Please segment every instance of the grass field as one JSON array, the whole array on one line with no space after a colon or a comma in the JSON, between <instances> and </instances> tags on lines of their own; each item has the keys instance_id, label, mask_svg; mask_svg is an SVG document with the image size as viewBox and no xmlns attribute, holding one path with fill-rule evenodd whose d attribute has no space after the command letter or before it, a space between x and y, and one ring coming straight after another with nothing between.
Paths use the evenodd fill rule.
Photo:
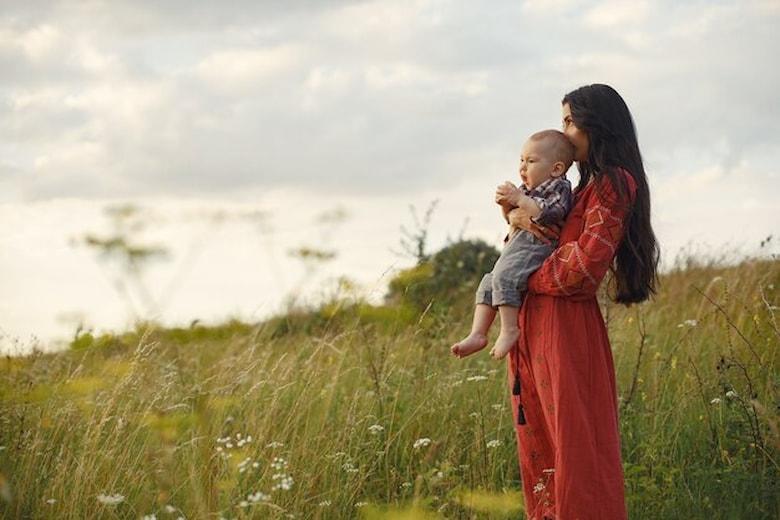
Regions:
<instances>
[{"instance_id":1,"label":"grass field","mask_svg":"<svg viewBox=\"0 0 780 520\"><path fill-rule=\"evenodd\" d=\"M0 516L7 518L214 518L414 519L431 518L522 518L522 495L504 362L493 362L485 351L461 361L449 356L448 346L467 332L470 322L470 299L443 312L418 313L404 306L373 307L361 302L333 301L314 311L297 311L259 324L227 323L217 327L163 329L147 324L130 333L97 337L82 333L66 352L0 360ZM747 260L733 267L690 262L664 275L656 300L629 308L603 302L614 353L621 407L620 417L627 500L631 519L776 519L780 517L780 373L780 335L776 319L780 297L780 260Z\"/></svg>"}]
</instances>

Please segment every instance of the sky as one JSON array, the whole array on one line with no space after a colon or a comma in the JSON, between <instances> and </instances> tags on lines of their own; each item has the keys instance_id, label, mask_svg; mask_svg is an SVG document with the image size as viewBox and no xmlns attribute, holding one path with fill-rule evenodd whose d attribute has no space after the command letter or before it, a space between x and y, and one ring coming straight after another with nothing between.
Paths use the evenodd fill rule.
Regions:
<instances>
[{"instance_id":1,"label":"sky","mask_svg":"<svg viewBox=\"0 0 780 520\"><path fill-rule=\"evenodd\" d=\"M608 83L619 91L632 111L651 188L653 224L667 265L682 251L777 253L780 183L780 106L777 102L780 1L645 1L509 0L483 4L463 0L198 2L1 0L0 15L0 351L17 351L37 342L50 349L80 324L93 329L123 329L145 306L117 285L123 271L83 245L84 234L111 231L104 208L130 203L142 209L140 242L164 244L170 254L144 271L143 285L157 303L151 317L170 323L216 322L231 316L254 321L278 310L291 293L304 300L332 289L338 277L350 277L371 301L378 301L394 271L414 263L398 253L402 226L413 227L410 205L421 215L434 200L428 249L436 250L455 237L480 238L498 246L505 230L492 194L500 182L517 179L518 153L526 136L542 128L560 128L560 100L566 92L588 83ZM334 250L336 258L312 270L288 252L301 246ZM761 240L774 233L774 241L760 249Z\"/></svg>"}]
</instances>

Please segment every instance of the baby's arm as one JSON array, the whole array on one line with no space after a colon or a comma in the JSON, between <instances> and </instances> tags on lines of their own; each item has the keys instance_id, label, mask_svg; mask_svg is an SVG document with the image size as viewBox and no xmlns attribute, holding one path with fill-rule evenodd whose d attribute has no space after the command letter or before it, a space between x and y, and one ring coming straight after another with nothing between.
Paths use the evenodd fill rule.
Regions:
<instances>
[{"instance_id":1,"label":"baby's arm","mask_svg":"<svg viewBox=\"0 0 780 520\"><path fill-rule=\"evenodd\" d=\"M529 217L532 222L544 226L555 224L560 225L565 218L572 204L571 184L566 178L557 179L540 195L527 195L520 189L509 190L499 187L501 193L497 193L497 201L512 204L521 209L523 213Z\"/></svg>"},{"instance_id":2,"label":"baby's arm","mask_svg":"<svg viewBox=\"0 0 780 520\"><path fill-rule=\"evenodd\" d=\"M508 181L497 188L496 197L496 202L501 205L503 215L505 220L510 226L509 231L504 240L505 243L519 228L511 223L509 218L509 214L513 209L522 208L522 212L533 218L540 214L541 209L534 199L525 195L523 191L512 183Z\"/></svg>"},{"instance_id":3,"label":"baby's arm","mask_svg":"<svg viewBox=\"0 0 780 520\"><path fill-rule=\"evenodd\" d=\"M520 208L523 213L534 219L540 215L542 211L540 204L533 198L526 195L519 190L518 190L500 202L505 220L509 223L509 214L513 209Z\"/></svg>"},{"instance_id":4,"label":"baby's arm","mask_svg":"<svg viewBox=\"0 0 780 520\"><path fill-rule=\"evenodd\" d=\"M516 207L510 201L510 195L518 188L508 180L504 184L497 187L495 198L495 202L501 206L502 214L506 222L509 224L509 212Z\"/></svg>"},{"instance_id":5,"label":"baby's arm","mask_svg":"<svg viewBox=\"0 0 780 520\"><path fill-rule=\"evenodd\" d=\"M561 225L565 219L572 205L571 183L565 179L557 179L546 192L543 197L532 197L540 211L536 215L532 215L532 221L543 226L548 226L554 224Z\"/></svg>"},{"instance_id":6,"label":"baby's arm","mask_svg":"<svg viewBox=\"0 0 780 520\"><path fill-rule=\"evenodd\" d=\"M522 193L518 193L516 201L516 207L521 208L523 212L527 214L532 218L538 217L542 210L540 206L535 199L526 195Z\"/></svg>"}]
</instances>

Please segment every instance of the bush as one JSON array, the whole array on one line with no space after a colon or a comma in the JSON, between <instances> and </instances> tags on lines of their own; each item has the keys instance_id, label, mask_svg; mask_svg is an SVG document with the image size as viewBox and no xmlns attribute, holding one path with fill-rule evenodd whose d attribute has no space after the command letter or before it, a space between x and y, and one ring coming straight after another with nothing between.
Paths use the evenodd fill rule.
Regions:
<instances>
[{"instance_id":1,"label":"bush","mask_svg":"<svg viewBox=\"0 0 780 520\"><path fill-rule=\"evenodd\" d=\"M439 251L429 260L422 262L411 268L401 271L390 281L388 294L386 298L389 304L405 303L411 305L421 311L433 302L433 307L449 306L475 291L482 276L491 270L500 252L482 240L461 240L445 247Z\"/></svg>"}]
</instances>

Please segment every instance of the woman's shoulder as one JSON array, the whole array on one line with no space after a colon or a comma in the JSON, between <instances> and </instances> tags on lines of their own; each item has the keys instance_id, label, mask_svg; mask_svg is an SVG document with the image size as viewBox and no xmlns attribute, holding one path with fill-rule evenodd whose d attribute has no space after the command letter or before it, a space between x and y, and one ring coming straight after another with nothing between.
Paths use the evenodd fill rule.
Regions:
<instances>
[{"instance_id":1,"label":"woman's shoulder","mask_svg":"<svg viewBox=\"0 0 780 520\"><path fill-rule=\"evenodd\" d=\"M636 182L634 177L632 173L627 169L622 167L618 167L617 170L622 176L625 180L627 188L631 194L632 198L636 190Z\"/></svg>"},{"instance_id":2,"label":"woman's shoulder","mask_svg":"<svg viewBox=\"0 0 780 520\"><path fill-rule=\"evenodd\" d=\"M626 197L629 204L634 201L637 186L634 177L628 169L621 167L615 167L616 175L612 176L608 175L601 175L595 187L595 191L600 202L609 205L613 205L618 204L622 201L626 202Z\"/></svg>"}]
</instances>

